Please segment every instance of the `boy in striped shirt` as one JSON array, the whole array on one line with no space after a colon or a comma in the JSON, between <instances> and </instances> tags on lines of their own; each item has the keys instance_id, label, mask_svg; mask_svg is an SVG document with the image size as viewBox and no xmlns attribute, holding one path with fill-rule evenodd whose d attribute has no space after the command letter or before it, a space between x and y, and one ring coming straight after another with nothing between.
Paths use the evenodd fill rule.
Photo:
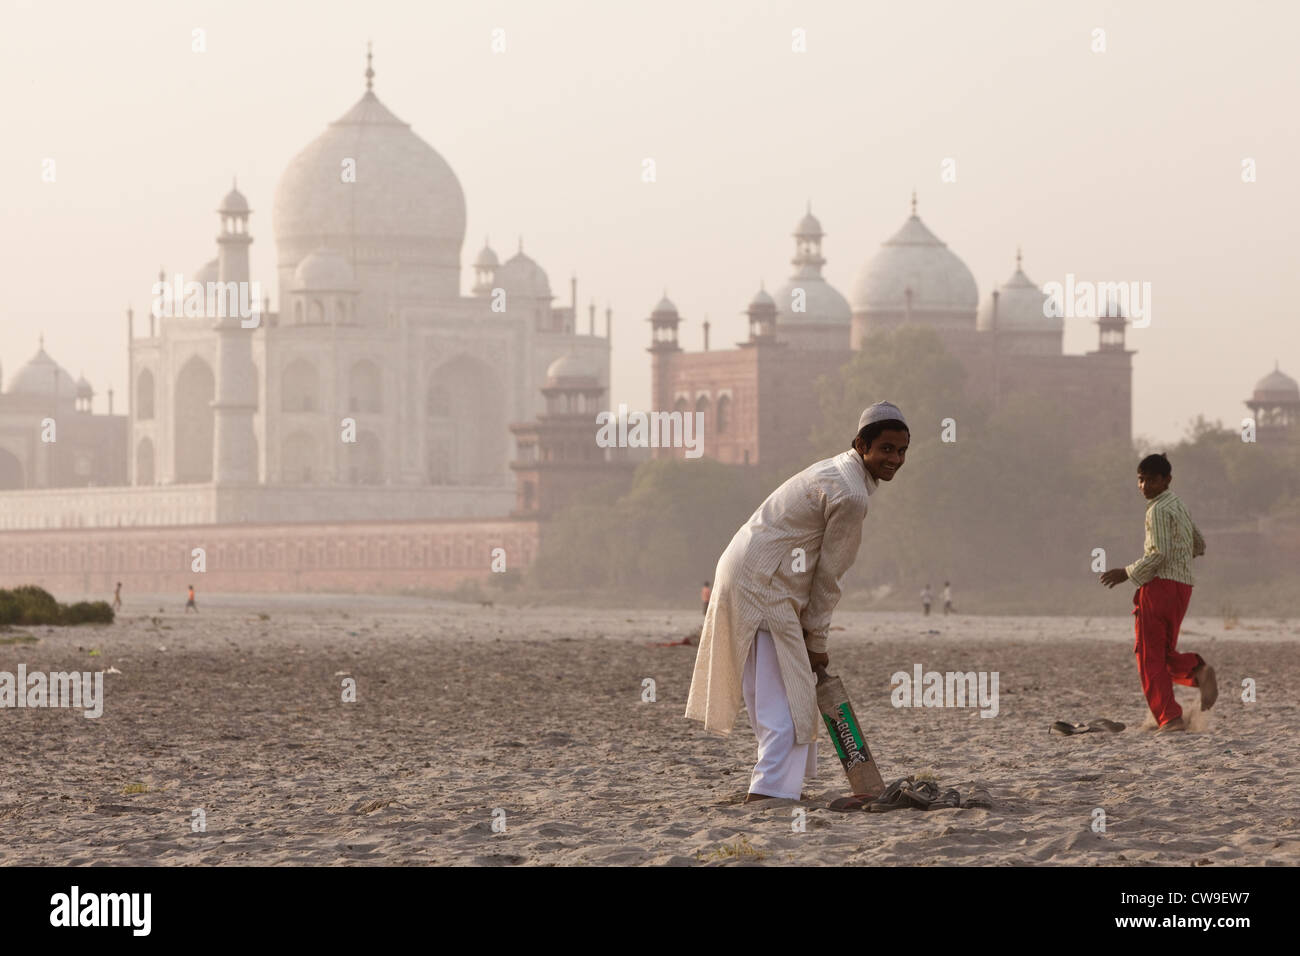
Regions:
<instances>
[{"instance_id":1,"label":"boy in striped shirt","mask_svg":"<svg viewBox=\"0 0 1300 956\"><path fill-rule=\"evenodd\" d=\"M1101 576L1101 584L1112 588L1128 579L1138 586L1133 599L1136 631L1135 650L1143 691L1161 732L1186 731L1186 726L1172 689L1173 683L1200 688L1202 711L1209 711L1218 696L1214 671L1199 654L1176 652L1179 629L1189 603L1194 579L1192 572L1192 558L1205 553L1205 542L1182 502L1169 488L1172 478L1171 464L1163 453L1146 456L1138 465L1138 486L1148 502L1146 510L1144 556L1126 567L1109 570Z\"/></svg>"}]
</instances>

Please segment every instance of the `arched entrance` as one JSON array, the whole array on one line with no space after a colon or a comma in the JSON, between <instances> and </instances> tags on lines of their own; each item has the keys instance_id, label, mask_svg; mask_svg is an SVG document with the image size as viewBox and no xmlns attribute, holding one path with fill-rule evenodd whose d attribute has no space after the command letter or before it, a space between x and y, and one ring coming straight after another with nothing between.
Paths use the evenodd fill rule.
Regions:
<instances>
[{"instance_id":1,"label":"arched entrance","mask_svg":"<svg viewBox=\"0 0 1300 956\"><path fill-rule=\"evenodd\" d=\"M177 376L174 394L174 424L175 483L207 482L212 480L214 419L212 404L215 393L215 380L211 367L197 355L187 361Z\"/></svg>"},{"instance_id":2,"label":"arched entrance","mask_svg":"<svg viewBox=\"0 0 1300 956\"><path fill-rule=\"evenodd\" d=\"M444 363L434 370L426 387L425 423L426 470L430 482L436 484L491 484L500 482L506 474L509 433L506 418L506 394L495 371L483 361L462 354Z\"/></svg>"}]
</instances>

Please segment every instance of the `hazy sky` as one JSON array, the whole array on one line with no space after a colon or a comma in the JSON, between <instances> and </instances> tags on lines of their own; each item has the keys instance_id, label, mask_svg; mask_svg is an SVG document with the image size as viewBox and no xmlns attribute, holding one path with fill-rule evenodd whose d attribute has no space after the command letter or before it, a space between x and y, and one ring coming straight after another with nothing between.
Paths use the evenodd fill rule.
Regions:
<instances>
[{"instance_id":1,"label":"hazy sky","mask_svg":"<svg viewBox=\"0 0 1300 956\"><path fill-rule=\"evenodd\" d=\"M905 220L914 186L922 219L970 266L983 297L1011 274L1018 242L1032 280L1151 281L1153 324L1128 333L1134 356L1135 433L1173 440L1197 413L1238 423L1253 383L1274 365L1300 378L1300 315L1287 297L1300 262L1300 126L1295 119L1300 70L1293 46L1300 20L1294 3L792 2L661 0L654 2L31 2L0 0L0 120L0 262L4 262L0 354L6 378L34 353L41 330L53 357L103 390L111 382L121 399L126 373L124 309L131 302L142 322L159 265L189 274L215 255L216 207L235 174L252 207L253 275L276 297L270 212L275 182L292 156L362 96L365 41L374 40L377 96L450 162L466 193L469 226L461 261L468 266L487 233L505 259L521 234L563 303L575 270L581 299L615 307L614 402L644 407L649 399L648 313L666 286L684 317L682 344L699 349L701 318L710 316L714 348L745 337L744 307L763 278L771 290L790 273L791 231L809 198L826 231L827 278L847 296L858 268ZM1095 348L1095 326L1067 319L1066 352ZM207 53L190 52L193 29L206 29ZM657 161L658 182L641 182L643 158ZM44 158L56 159L57 183L40 181ZM807 53L790 51L795 28L807 30ZM491 52L492 28L505 29L506 53ZM940 182L941 162L956 160L956 183ZM1255 159L1258 182L1242 183L1244 158ZM1094 28L1105 29L1106 52L1092 53Z\"/></svg>"}]
</instances>

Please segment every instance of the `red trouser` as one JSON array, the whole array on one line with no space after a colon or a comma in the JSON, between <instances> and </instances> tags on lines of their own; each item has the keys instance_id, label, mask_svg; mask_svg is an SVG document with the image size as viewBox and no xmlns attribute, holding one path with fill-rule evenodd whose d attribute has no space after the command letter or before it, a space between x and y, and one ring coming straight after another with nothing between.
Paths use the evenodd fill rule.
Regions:
<instances>
[{"instance_id":1,"label":"red trouser","mask_svg":"<svg viewBox=\"0 0 1300 956\"><path fill-rule=\"evenodd\" d=\"M1177 653L1176 647L1180 626L1190 600L1192 585L1156 577L1138 588L1133 598L1135 621L1135 650L1142 687L1152 713L1160 725L1180 717L1182 712L1174 697L1172 683L1196 687L1192 672L1205 661L1197 653Z\"/></svg>"}]
</instances>

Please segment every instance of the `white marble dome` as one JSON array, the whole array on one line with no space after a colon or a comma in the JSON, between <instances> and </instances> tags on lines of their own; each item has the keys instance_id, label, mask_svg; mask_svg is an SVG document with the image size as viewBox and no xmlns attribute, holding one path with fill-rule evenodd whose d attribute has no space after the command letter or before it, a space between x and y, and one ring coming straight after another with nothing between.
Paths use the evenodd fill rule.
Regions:
<instances>
[{"instance_id":1,"label":"white marble dome","mask_svg":"<svg viewBox=\"0 0 1300 956\"><path fill-rule=\"evenodd\" d=\"M552 296L547 275L540 265L524 253L522 249L497 269L494 279L495 283L506 291L507 297L516 296L526 298L551 300Z\"/></svg>"},{"instance_id":2,"label":"white marble dome","mask_svg":"<svg viewBox=\"0 0 1300 956\"><path fill-rule=\"evenodd\" d=\"M570 352L552 362L547 368L546 377L548 381L554 381L580 379L597 379L597 373L588 361L575 353Z\"/></svg>"},{"instance_id":3,"label":"white marble dome","mask_svg":"<svg viewBox=\"0 0 1300 956\"><path fill-rule=\"evenodd\" d=\"M1064 325L1063 317L1044 315L1045 306L1050 297L1044 292L1025 274L1018 261L1016 270L1012 277L1000 287L997 305L996 327L999 332L1024 331L1062 332ZM991 294L982 299L977 317L977 329L990 332L993 328L993 298Z\"/></svg>"},{"instance_id":4,"label":"white marble dome","mask_svg":"<svg viewBox=\"0 0 1300 956\"><path fill-rule=\"evenodd\" d=\"M246 199L236 188L232 188L230 192L225 196L218 211L219 212L231 214L246 214L250 212L250 208Z\"/></svg>"},{"instance_id":5,"label":"white marble dome","mask_svg":"<svg viewBox=\"0 0 1300 956\"><path fill-rule=\"evenodd\" d=\"M797 224L794 234L797 237L812 237L819 238L825 235L818 219L813 215L809 209Z\"/></svg>"},{"instance_id":6,"label":"white marble dome","mask_svg":"<svg viewBox=\"0 0 1300 956\"><path fill-rule=\"evenodd\" d=\"M460 251L465 236L466 208L462 187L447 161L381 103L372 91L367 91L360 100L294 157L281 176L275 191L272 220L281 263L293 263L298 252L326 245L341 248L399 241L435 265L458 268ZM355 182L343 182L344 162L355 161Z\"/></svg>"},{"instance_id":7,"label":"white marble dome","mask_svg":"<svg viewBox=\"0 0 1300 956\"><path fill-rule=\"evenodd\" d=\"M6 392L10 394L39 395L53 395L57 393L59 397L70 401L76 396L77 384L71 375L49 356L42 346L36 354L16 372L6 387Z\"/></svg>"},{"instance_id":8,"label":"white marble dome","mask_svg":"<svg viewBox=\"0 0 1300 956\"><path fill-rule=\"evenodd\" d=\"M297 290L338 291L353 291L356 286L353 270L345 258L333 250L322 248L310 254L301 261L295 270L293 288Z\"/></svg>"},{"instance_id":9,"label":"white marble dome","mask_svg":"<svg viewBox=\"0 0 1300 956\"><path fill-rule=\"evenodd\" d=\"M882 244L881 248L860 270L853 284L851 299L853 311L904 311L907 307L906 290L911 289L911 308L915 311L975 311L978 303L977 284L968 267L913 214L896 234Z\"/></svg>"}]
</instances>

